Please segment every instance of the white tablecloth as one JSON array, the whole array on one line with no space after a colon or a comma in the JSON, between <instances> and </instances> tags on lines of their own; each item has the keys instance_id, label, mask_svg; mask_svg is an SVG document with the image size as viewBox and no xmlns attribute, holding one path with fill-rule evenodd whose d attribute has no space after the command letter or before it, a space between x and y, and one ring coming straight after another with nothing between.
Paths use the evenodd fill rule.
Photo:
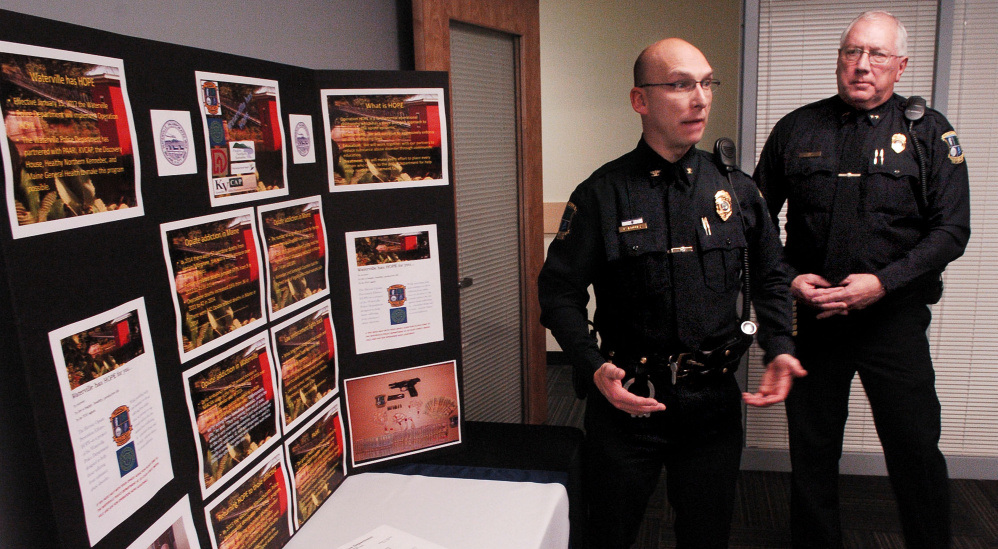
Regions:
<instances>
[{"instance_id":1,"label":"white tablecloth","mask_svg":"<svg viewBox=\"0 0 998 549\"><path fill-rule=\"evenodd\" d=\"M568 499L564 485L431 477L382 473L366 473L349 477L292 539L285 549L335 549L385 524L450 549L567 549L569 536Z\"/></svg>"}]
</instances>

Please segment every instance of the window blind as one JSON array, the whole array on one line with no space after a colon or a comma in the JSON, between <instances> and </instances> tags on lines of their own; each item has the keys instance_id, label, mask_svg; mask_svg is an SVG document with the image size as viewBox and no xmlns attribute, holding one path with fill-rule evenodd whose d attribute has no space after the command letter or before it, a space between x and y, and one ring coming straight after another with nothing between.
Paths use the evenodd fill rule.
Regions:
<instances>
[{"instance_id":1,"label":"window blind","mask_svg":"<svg viewBox=\"0 0 998 549\"><path fill-rule=\"evenodd\" d=\"M956 0L954 4L952 53L949 59L941 60L951 69L947 117L956 129L967 160L970 175L972 235L964 256L951 264L944 275L945 289L943 300L934 307L930 336L943 414L941 449L947 455L998 457L998 406L994 403L998 388L998 294L994 290L994 278L998 270L998 192L994 184L998 177L998 143L994 140L998 126L998 108L995 104L998 85L998 4L991 0Z\"/></svg>"},{"instance_id":2,"label":"window blind","mask_svg":"<svg viewBox=\"0 0 998 549\"><path fill-rule=\"evenodd\" d=\"M473 277L474 284L461 290L461 326L465 415L468 420L519 423L522 417L522 343L520 322L519 211L518 201L516 111L516 49L515 36L471 25L451 23L451 77L454 147L454 179L456 204L459 277Z\"/></svg>"}]
</instances>

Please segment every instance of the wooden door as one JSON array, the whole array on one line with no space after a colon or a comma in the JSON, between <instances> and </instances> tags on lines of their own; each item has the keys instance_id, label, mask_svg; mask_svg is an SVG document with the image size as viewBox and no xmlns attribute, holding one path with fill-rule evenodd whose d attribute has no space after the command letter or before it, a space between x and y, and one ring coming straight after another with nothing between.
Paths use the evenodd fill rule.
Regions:
<instances>
[{"instance_id":1,"label":"wooden door","mask_svg":"<svg viewBox=\"0 0 998 549\"><path fill-rule=\"evenodd\" d=\"M509 35L513 39L515 101L516 181L518 209L512 222L518 226L518 264L507 267L515 270L519 280L519 297L520 359L522 411L522 420L528 423L543 423L546 418L546 363L545 332L540 324L536 280L543 261L543 224L540 105L539 0L412 0L415 69L451 71L451 31L456 26L468 25ZM487 376L492 364L464 362L466 392L475 385L477 377ZM467 348L486 343L487 335L471 337L462 344ZM462 255L461 229L459 225L458 254ZM476 273L462 273L461 276L474 277ZM453 141L454 148L461 148L461 143ZM471 308L465 306L462 294L462 309ZM452 81L451 96L455 92Z\"/></svg>"}]
</instances>

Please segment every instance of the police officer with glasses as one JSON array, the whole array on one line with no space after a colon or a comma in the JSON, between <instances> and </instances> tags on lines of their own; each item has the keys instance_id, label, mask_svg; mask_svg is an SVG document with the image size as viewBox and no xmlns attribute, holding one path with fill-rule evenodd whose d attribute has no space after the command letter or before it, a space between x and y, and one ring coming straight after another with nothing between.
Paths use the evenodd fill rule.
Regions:
<instances>
[{"instance_id":1,"label":"police officer with glasses","mask_svg":"<svg viewBox=\"0 0 998 549\"><path fill-rule=\"evenodd\" d=\"M703 54L689 43L672 37L645 48L635 63L630 105L641 117L643 135L634 150L600 167L573 192L539 278L542 323L550 329L582 378L586 397L584 489L588 503L590 547L602 549L628 548L634 542L649 499L665 466L669 501L676 513L675 530L679 548L727 548L742 446L741 394L733 375L756 329L739 311L741 293L749 289L759 321L758 339L766 353L767 370L758 392L744 397L753 404L766 405L783 400L795 376L805 375L793 354L789 281L780 261L780 242L757 187L749 177L733 168L733 153L725 164L695 146L703 136L718 81ZM601 344L589 331L586 312L591 285L597 298L594 324ZM743 285L747 258L751 285Z\"/></svg>"},{"instance_id":2,"label":"police officer with glasses","mask_svg":"<svg viewBox=\"0 0 998 549\"><path fill-rule=\"evenodd\" d=\"M938 447L941 419L927 334L930 318L929 304L940 300L942 269L964 252L970 233L968 171L956 133L944 117L919 98L905 99L892 92L907 67L907 33L900 21L885 11L871 11L858 16L842 34L836 70L838 95L794 110L776 124L764 148L755 175L774 222L787 202L785 258L793 278L790 289L797 301L797 355L810 374L795 384L786 401L792 469L792 539L794 548L842 548L838 493L838 474L852 378L858 373L866 393L883 450L908 548L944 548L950 545L950 517L946 462Z\"/></svg>"}]
</instances>

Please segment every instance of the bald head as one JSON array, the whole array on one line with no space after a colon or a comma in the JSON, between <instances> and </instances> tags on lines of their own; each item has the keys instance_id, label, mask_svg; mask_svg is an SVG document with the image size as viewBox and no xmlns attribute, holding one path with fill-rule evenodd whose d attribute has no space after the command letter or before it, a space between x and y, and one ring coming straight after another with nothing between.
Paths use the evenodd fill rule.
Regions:
<instances>
[{"instance_id":1,"label":"bald head","mask_svg":"<svg viewBox=\"0 0 998 549\"><path fill-rule=\"evenodd\" d=\"M634 71L635 85L631 90L630 97L633 110L641 115L643 138L651 148L668 161L673 162L683 155L702 138L710 110L713 90L710 85L704 86L702 82L712 82L714 72L701 51L683 39L669 38L652 44L642 52L635 63Z\"/></svg>"},{"instance_id":2,"label":"bald head","mask_svg":"<svg viewBox=\"0 0 998 549\"><path fill-rule=\"evenodd\" d=\"M638 57L634 65L634 86L638 87L644 84L653 83L653 76L659 72L666 72L683 61L693 59L707 63L706 59L700 50L688 42L679 38L666 38L655 43L644 49Z\"/></svg>"}]
</instances>

